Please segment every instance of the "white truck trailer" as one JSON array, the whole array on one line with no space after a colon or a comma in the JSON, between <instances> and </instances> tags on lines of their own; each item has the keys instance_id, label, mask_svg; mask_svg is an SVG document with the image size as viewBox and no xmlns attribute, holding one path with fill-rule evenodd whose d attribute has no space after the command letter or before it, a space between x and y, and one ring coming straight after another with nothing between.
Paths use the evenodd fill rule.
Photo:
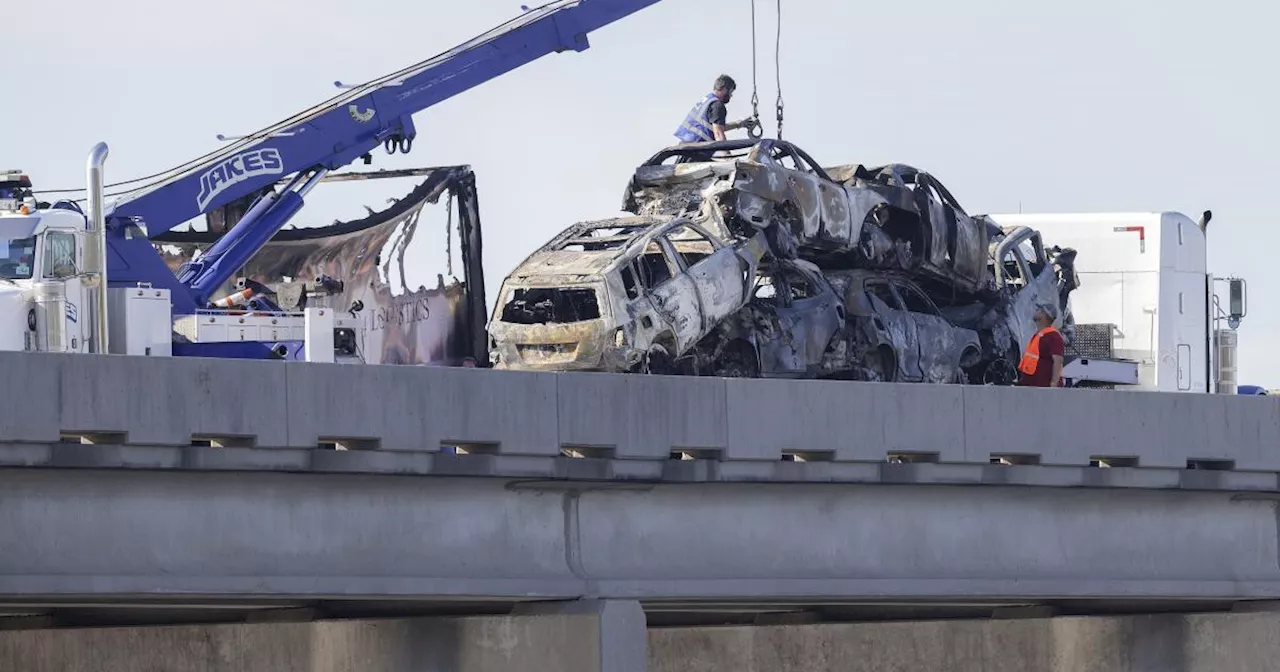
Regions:
<instances>
[{"instance_id":1,"label":"white truck trailer","mask_svg":"<svg viewBox=\"0 0 1280 672\"><path fill-rule=\"evenodd\" d=\"M990 215L1000 226L1027 226L1041 231L1045 245L1077 249L1076 269L1081 285L1072 292L1069 302L1077 324L1074 342L1068 347L1063 377L1078 383L1157 391L1235 393L1235 329L1246 313L1245 281L1235 278L1218 279L1208 272L1205 229L1212 214L1207 211L1198 223L1180 212L1014 214ZM1223 282L1228 305L1222 306L1215 290Z\"/></svg>"}]
</instances>

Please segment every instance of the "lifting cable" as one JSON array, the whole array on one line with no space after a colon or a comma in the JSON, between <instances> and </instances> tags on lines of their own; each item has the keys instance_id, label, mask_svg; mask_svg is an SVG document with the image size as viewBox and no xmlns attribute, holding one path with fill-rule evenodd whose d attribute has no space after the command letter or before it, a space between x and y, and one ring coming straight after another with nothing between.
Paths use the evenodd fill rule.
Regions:
<instances>
[{"instance_id":1,"label":"lifting cable","mask_svg":"<svg viewBox=\"0 0 1280 672\"><path fill-rule=\"evenodd\" d=\"M782 140L783 134L784 104L782 93L780 59L781 31L781 4L782 0L777 0L777 29L775 41L775 69L777 92L776 108L777 120L777 138ZM754 37L754 24L753 26L753 39Z\"/></svg>"},{"instance_id":2,"label":"lifting cable","mask_svg":"<svg viewBox=\"0 0 1280 672\"><path fill-rule=\"evenodd\" d=\"M752 96L751 100L752 114L751 119L756 122L755 128L748 128L749 137L758 138L763 134L759 124L759 108L757 64L758 47L757 43L756 0L751 0L751 31L752 67ZM784 116L784 102L782 94L780 58L781 36L781 0L776 0L777 14L777 29L775 41L775 68L777 95L776 104L777 138L781 139L782 135Z\"/></svg>"},{"instance_id":3,"label":"lifting cable","mask_svg":"<svg viewBox=\"0 0 1280 672\"><path fill-rule=\"evenodd\" d=\"M747 129L749 138L758 138L762 136L763 132L759 122L759 102L757 82L756 7L756 0L751 0L751 40L752 62L752 96L751 101L752 113L751 120L755 123Z\"/></svg>"}]
</instances>

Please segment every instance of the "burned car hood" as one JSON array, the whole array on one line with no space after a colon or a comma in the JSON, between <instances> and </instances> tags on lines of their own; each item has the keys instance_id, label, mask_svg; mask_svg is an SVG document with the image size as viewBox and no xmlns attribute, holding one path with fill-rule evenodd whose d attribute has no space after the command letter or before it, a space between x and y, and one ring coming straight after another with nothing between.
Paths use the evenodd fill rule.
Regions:
<instances>
[{"instance_id":1,"label":"burned car hood","mask_svg":"<svg viewBox=\"0 0 1280 672\"><path fill-rule=\"evenodd\" d=\"M571 281L580 281L597 278L617 260L617 255L609 253L574 252L570 251L539 251L529 257L509 275L509 279L524 282L536 281L540 278L552 279L558 282Z\"/></svg>"}]
</instances>

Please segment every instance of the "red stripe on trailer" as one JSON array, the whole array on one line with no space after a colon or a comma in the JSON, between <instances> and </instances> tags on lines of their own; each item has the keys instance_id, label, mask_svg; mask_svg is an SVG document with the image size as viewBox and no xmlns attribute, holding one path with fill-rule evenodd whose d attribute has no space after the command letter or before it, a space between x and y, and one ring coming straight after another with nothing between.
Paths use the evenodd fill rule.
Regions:
<instances>
[{"instance_id":1,"label":"red stripe on trailer","mask_svg":"<svg viewBox=\"0 0 1280 672\"><path fill-rule=\"evenodd\" d=\"M1145 253L1145 227L1141 226L1129 226L1125 227L1114 227L1113 232L1136 232L1139 234L1140 248L1140 253Z\"/></svg>"}]
</instances>

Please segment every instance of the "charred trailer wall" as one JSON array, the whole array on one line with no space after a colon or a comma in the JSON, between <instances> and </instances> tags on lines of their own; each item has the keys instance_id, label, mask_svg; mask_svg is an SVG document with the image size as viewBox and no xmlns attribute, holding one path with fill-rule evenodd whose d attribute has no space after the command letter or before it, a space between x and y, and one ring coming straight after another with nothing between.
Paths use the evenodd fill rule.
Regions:
<instances>
[{"instance_id":1,"label":"charred trailer wall","mask_svg":"<svg viewBox=\"0 0 1280 672\"><path fill-rule=\"evenodd\" d=\"M478 192L474 172L468 169L454 177L450 187L458 208L461 254L463 260L466 289L466 335L471 356L479 367L489 367L487 323L488 316L483 265L483 244L482 227L479 212Z\"/></svg>"},{"instance_id":2,"label":"charred trailer wall","mask_svg":"<svg viewBox=\"0 0 1280 672\"><path fill-rule=\"evenodd\" d=\"M342 293L313 301L346 314L358 300L365 308L357 315L365 331L367 349L362 353L368 363L458 365L470 356L480 367L489 365L481 230L474 172L467 166L332 175L330 179L351 180L422 176L418 187L389 207L358 220L336 221L328 226L282 230L240 270L240 275L275 288L277 302L287 311L301 308L302 285L312 285L320 274L344 281ZM447 207L457 207L449 219L460 239L464 281L446 283L440 275L435 287L410 288L404 285L404 248L413 240L419 214L428 203L436 204L445 193L450 197ZM236 224L254 198L246 197L208 216L208 231L171 231L151 239L174 272ZM392 263L399 263L402 285L395 289L389 281ZM215 296L219 297L237 291L231 280Z\"/></svg>"}]
</instances>

